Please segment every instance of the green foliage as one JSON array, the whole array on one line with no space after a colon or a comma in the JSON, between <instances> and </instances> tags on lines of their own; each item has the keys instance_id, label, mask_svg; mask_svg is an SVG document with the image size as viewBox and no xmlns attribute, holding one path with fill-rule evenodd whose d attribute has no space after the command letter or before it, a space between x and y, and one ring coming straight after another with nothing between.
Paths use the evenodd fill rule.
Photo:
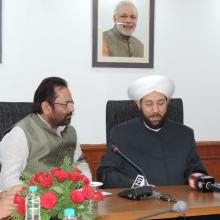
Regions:
<instances>
[{"instance_id":1,"label":"green foliage","mask_svg":"<svg viewBox=\"0 0 220 220\"><path fill-rule=\"evenodd\" d=\"M23 171L20 177L20 181L21 179L22 181L25 185L29 185L28 184L32 176L32 174L28 171Z\"/></svg>"},{"instance_id":2,"label":"green foliage","mask_svg":"<svg viewBox=\"0 0 220 220\"><path fill-rule=\"evenodd\" d=\"M77 216L78 217L83 220L90 220L95 219L96 215L95 210L91 208L90 204L91 200L86 199L82 202L78 204L74 203L71 198L70 193L73 190L80 190L84 185L81 179L74 181L69 178L65 179L63 182L58 180L56 175L50 172L46 173L38 173L32 176L29 171L24 171L20 177L26 187L20 192L20 196L25 199L28 191L28 186L31 182L38 186L38 193L40 197L44 194L48 192L52 192L56 195L57 201L52 209L41 208L41 220L48 220L52 217L56 216L60 219L64 219L64 208L74 208ZM65 157L63 163L59 168L64 172L70 173L76 169L76 172L81 172L74 165L69 157ZM43 175L38 179L44 178L51 176L52 180L52 184L47 187L42 187L42 182L35 179L37 175ZM23 216L19 215L15 210L11 215L12 220L22 220Z\"/></svg>"},{"instance_id":3,"label":"green foliage","mask_svg":"<svg viewBox=\"0 0 220 220\"><path fill-rule=\"evenodd\" d=\"M75 168L75 166L72 162L70 158L71 157L65 156L63 163L60 167L62 169L67 172L69 172Z\"/></svg>"}]
</instances>

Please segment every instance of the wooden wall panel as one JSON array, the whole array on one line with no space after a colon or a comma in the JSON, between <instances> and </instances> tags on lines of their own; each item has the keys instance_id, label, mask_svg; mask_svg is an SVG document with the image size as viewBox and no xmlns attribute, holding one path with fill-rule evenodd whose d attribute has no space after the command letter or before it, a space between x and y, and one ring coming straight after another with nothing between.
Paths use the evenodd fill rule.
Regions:
<instances>
[{"instance_id":1,"label":"wooden wall panel","mask_svg":"<svg viewBox=\"0 0 220 220\"><path fill-rule=\"evenodd\" d=\"M208 141L210 142L197 142L197 150L202 160L203 164L208 172L211 177L212 175L215 179L215 182L219 182L220 184L220 141L218 142Z\"/></svg>"},{"instance_id":2,"label":"wooden wall panel","mask_svg":"<svg viewBox=\"0 0 220 220\"><path fill-rule=\"evenodd\" d=\"M197 142L196 144L198 152L201 158L203 163L209 174L211 176L215 177L215 182L220 182L220 141L216 142L210 141L205 141L201 142ZM96 180L96 170L99 165L101 159L104 154L105 154L106 150L106 145L104 144L85 144L81 145L83 151L89 164L91 171L93 175L93 180Z\"/></svg>"}]
</instances>

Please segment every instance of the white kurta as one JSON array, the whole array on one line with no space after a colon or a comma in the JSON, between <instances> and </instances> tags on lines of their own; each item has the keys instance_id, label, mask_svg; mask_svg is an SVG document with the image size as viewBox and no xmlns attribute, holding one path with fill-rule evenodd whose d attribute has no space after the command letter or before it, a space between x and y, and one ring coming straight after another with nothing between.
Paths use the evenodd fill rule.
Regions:
<instances>
[{"instance_id":1,"label":"white kurta","mask_svg":"<svg viewBox=\"0 0 220 220\"><path fill-rule=\"evenodd\" d=\"M0 143L0 162L2 166L0 174L0 191L6 190L15 185L21 184L19 178L21 174L24 170L26 166L29 153L28 143L24 132L21 127L15 126L10 132L5 135ZM88 165L85 160L77 162L82 155L82 151L78 140L77 138L77 142L73 160L76 164L77 168L79 168L83 173L86 176L91 180L92 179L92 175ZM65 128L60 126L57 130L58 135Z\"/></svg>"}]
</instances>

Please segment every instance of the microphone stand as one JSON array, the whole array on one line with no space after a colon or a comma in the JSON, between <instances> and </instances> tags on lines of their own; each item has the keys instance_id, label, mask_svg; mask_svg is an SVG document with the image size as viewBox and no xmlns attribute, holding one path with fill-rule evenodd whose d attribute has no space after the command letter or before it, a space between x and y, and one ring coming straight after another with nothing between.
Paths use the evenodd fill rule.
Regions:
<instances>
[{"instance_id":1,"label":"microphone stand","mask_svg":"<svg viewBox=\"0 0 220 220\"><path fill-rule=\"evenodd\" d=\"M153 196L153 191L151 186L149 186L148 182L142 169L133 162L124 154L119 150L119 148L114 145L112 145L111 148L111 150L115 153L119 154L122 158L136 169L140 173L141 173L144 178L144 186L140 186L128 189L128 190L123 191L119 193L119 196L128 198L129 199L141 199L152 198Z\"/></svg>"},{"instance_id":2,"label":"microphone stand","mask_svg":"<svg viewBox=\"0 0 220 220\"><path fill-rule=\"evenodd\" d=\"M146 219L159 215L171 212L182 213L185 220L185 213L188 207L187 203L186 203L183 201L179 201L176 203L171 207L167 209L160 211L159 211L155 213L150 214L136 219L134 220L142 220Z\"/></svg>"},{"instance_id":3,"label":"microphone stand","mask_svg":"<svg viewBox=\"0 0 220 220\"><path fill-rule=\"evenodd\" d=\"M144 178L145 185L148 186L149 184L142 169L133 162L124 154L119 150L119 148L114 145L112 145L112 150L114 153L118 153L121 157L131 165L137 170L139 171Z\"/></svg>"},{"instance_id":4,"label":"microphone stand","mask_svg":"<svg viewBox=\"0 0 220 220\"><path fill-rule=\"evenodd\" d=\"M151 214L135 219L136 220L142 220L146 219L159 215L164 214L170 212L170 209L167 209L160 211L156 213Z\"/></svg>"}]
</instances>

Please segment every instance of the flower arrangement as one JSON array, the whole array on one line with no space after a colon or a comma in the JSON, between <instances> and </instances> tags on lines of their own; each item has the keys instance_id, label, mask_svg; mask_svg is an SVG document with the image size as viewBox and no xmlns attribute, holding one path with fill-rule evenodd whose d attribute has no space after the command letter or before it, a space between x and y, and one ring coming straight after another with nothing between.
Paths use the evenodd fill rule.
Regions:
<instances>
[{"instance_id":1,"label":"flower arrangement","mask_svg":"<svg viewBox=\"0 0 220 220\"><path fill-rule=\"evenodd\" d=\"M27 172L23 172L21 178L24 183L24 186L20 193L17 193L14 198L14 203L17 204L17 208L11 215L12 219L16 220L20 220L24 218L25 212L25 198L28 192L28 187L34 185L38 186L38 193L40 197L41 205L41 220L47 220L51 218L56 217L59 219L63 219L64 215L64 208L74 208L77 216L84 220L93 219L97 216L95 212L91 205L99 201L103 200L103 194L99 191L95 192L90 186L90 182L88 178L82 174L82 172L72 164L70 158L66 157L61 167L58 167L53 169L47 173L40 172L33 175Z\"/></svg>"}]
</instances>

